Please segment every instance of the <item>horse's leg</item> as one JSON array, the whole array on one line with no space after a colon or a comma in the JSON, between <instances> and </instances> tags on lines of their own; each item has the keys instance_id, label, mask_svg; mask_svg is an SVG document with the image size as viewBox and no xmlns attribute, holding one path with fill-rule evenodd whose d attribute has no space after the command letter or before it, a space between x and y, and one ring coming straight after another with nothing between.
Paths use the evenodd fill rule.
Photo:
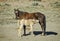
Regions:
<instances>
[{"instance_id":1,"label":"horse's leg","mask_svg":"<svg viewBox=\"0 0 60 41\"><path fill-rule=\"evenodd\" d=\"M45 24L45 20L43 20L43 23L40 19L39 23L41 26L42 31L42 35L45 35L45 28L46 30Z\"/></svg>"},{"instance_id":2,"label":"horse's leg","mask_svg":"<svg viewBox=\"0 0 60 41\"><path fill-rule=\"evenodd\" d=\"M42 35L46 35L46 17L44 17L43 22L41 22L42 34Z\"/></svg>"},{"instance_id":3,"label":"horse's leg","mask_svg":"<svg viewBox=\"0 0 60 41\"><path fill-rule=\"evenodd\" d=\"M42 35L45 35L45 27L44 23L41 23L42 33Z\"/></svg>"}]
</instances>

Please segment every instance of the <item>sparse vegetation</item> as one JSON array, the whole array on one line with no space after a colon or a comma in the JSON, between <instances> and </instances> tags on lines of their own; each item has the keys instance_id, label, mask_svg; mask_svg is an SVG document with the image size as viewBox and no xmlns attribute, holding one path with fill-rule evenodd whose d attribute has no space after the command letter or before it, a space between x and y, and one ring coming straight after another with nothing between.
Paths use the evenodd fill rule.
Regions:
<instances>
[{"instance_id":1,"label":"sparse vegetation","mask_svg":"<svg viewBox=\"0 0 60 41\"><path fill-rule=\"evenodd\" d=\"M51 6L55 8L60 8L60 2L54 2L56 3L52 3Z\"/></svg>"},{"instance_id":2,"label":"sparse vegetation","mask_svg":"<svg viewBox=\"0 0 60 41\"><path fill-rule=\"evenodd\" d=\"M26 41L60 41L60 2L59 2L60 0L32 0L32 1L27 1L27 0L8 0L7 1L5 0L4 2L3 0L0 0L0 41L21 41L22 40L22 41L25 41L26 40ZM29 35L24 37L22 39L19 39L17 38L17 30L16 29L17 28L17 20L15 19L14 8L17 8L22 11L30 12L31 13L31 12L40 12L43 13L46 16L46 25L48 26L46 28L47 28L47 31L54 31L54 32L57 32L59 34L55 36L55 35L51 35L51 34L47 35L43 37L43 36L40 35L40 34L36 35L36 37L34 37L30 35L30 36ZM35 26L37 30L39 30L40 33L40 28L39 28L40 26L38 24L34 26L34 30L35 30ZM48 6L48 5L51 5L51 7ZM45 8L45 6L47 7ZM48 1L46 2L46 1ZM49 2L47 3L47 2ZM3 37L4 36L4 37ZM2 37L2 38L1 38Z\"/></svg>"},{"instance_id":3,"label":"sparse vegetation","mask_svg":"<svg viewBox=\"0 0 60 41\"><path fill-rule=\"evenodd\" d=\"M42 1L40 0L32 0L35 1Z\"/></svg>"},{"instance_id":4,"label":"sparse vegetation","mask_svg":"<svg viewBox=\"0 0 60 41\"><path fill-rule=\"evenodd\" d=\"M4 3L4 2L1 2L0 5L1 8L0 8L0 17L2 17L2 20L5 18L6 20L9 20L10 18L13 19L15 16L14 16L14 11L13 11L14 8L19 8L20 10L22 10L22 11L27 11L27 12L35 12L36 11L36 12L43 12L43 13L47 13L46 11L48 11L49 13L51 13L51 10L50 9L54 10L54 9L50 8L49 9L44 8L44 6L42 5L42 3L41 4L39 2L28 2L28 4L27 4L28 6L25 6L25 5L20 6L20 3L17 2L14 2L14 5L13 2L11 2L9 3L9 2L6 2ZM52 4L49 5L53 5L51 6L52 7L54 6L54 8L56 7L60 7L60 3L59 2L56 2L54 3L52 2ZM40 1L40 0L34 0L34 1ZM60 13L58 11L56 11L57 13ZM50 18L49 16L47 20ZM29 3L32 3L32 5L30 4ZM8 19L5 18L6 16ZM57 9L59 10L58 8ZM16 4L17 3L17 4ZM22 4L22 3L21 3ZM24 4L24 3L23 3ZM55 9L56 10L56 9ZM49 12L50 11L50 12ZM55 13L55 12L54 12ZM3 16L3 17L2 16Z\"/></svg>"},{"instance_id":5,"label":"sparse vegetation","mask_svg":"<svg viewBox=\"0 0 60 41\"><path fill-rule=\"evenodd\" d=\"M36 3L31 4L34 6L38 6L40 4Z\"/></svg>"}]
</instances>

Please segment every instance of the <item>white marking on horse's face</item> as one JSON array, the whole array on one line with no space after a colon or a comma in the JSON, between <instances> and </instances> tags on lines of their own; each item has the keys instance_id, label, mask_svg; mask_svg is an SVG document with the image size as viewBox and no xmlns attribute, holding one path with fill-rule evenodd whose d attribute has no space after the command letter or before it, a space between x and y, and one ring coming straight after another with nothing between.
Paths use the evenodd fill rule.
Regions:
<instances>
[{"instance_id":1,"label":"white marking on horse's face","mask_svg":"<svg viewBox=\"0 0 60 41\"><path fill-rule=\"evenodd\" d=\"M15 11L15 13L18 13L18 11Z\"/></svg>"}]
</instances>

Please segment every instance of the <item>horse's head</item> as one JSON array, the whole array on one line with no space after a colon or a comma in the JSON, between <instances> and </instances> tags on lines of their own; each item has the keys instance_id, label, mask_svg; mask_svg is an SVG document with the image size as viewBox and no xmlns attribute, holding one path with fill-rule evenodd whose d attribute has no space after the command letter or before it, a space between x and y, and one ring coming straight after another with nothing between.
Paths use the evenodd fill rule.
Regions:
<instances>
[{"instance_id":1,"label":"horse's head","mask_svg":"<svg viewBox=\"0 0 60 41\"><path fill-rule=\"evenodd\" d=\"M16 19L20 19L21 18L27 14L27 12L20 11L19 9L14 9L14 12L16 16Z\"/></svg>"},{"instance_id":2,"label":"horse's head","mask_svg":"<svg viewBox=\"0 0 60 41\"><path fill-rule=\"evenodd\" d=\"M14 9L14 12L16 16L16 19L20 18L19 17L19 9Z\"/></svg>"}]
</instances>

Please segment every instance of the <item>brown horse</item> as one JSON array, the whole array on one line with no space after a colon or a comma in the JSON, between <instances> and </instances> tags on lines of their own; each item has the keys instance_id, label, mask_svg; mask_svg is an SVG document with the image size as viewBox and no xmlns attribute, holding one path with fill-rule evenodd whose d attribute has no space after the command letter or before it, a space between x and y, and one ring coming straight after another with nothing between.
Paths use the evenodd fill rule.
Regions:
<instances>
[{"instance_id":1,"label":"brown horse","mask_svg":"<svg viewBox=\"0 0 60 41\"><path fill-rule=\"evenodd\" d=\"M17 9L14 9L14 12L16 16L16 19L20 20L23 19L27 20L32 19L39 20L39 24L41 25L42 31L42 35L45 35L46 29L46 19L45 15L39 12L31 13L21 11Z\"/></svg>"}]
</instances>

